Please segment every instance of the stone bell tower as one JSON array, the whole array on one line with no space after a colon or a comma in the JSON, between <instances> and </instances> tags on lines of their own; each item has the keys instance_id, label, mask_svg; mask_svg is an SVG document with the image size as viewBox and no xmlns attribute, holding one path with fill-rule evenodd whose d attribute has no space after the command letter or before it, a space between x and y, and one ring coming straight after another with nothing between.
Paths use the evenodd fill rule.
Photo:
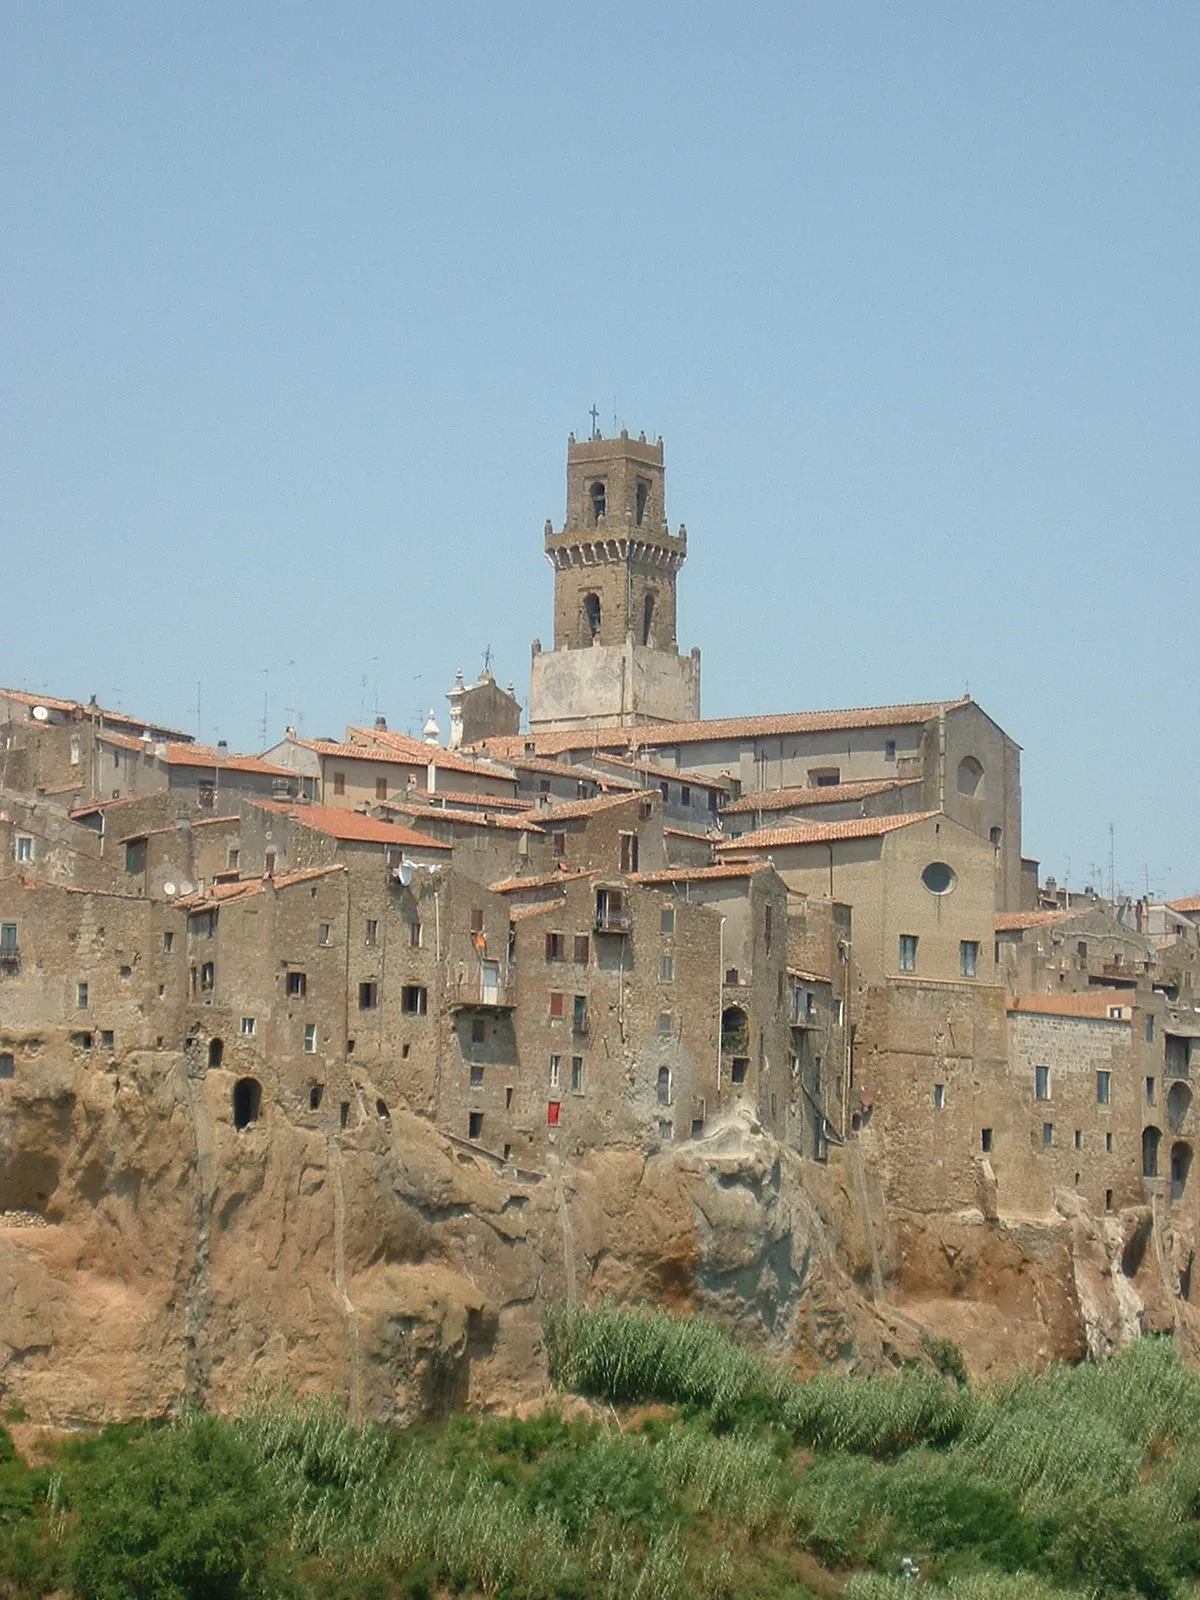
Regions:
<instances>
[{"instance_id":1,"label":"stone bell tower","mask_svg":"<svg viewBox=\"0 0 1200 1600\"><path fill-rule=\"evenodd\" d=\"M567 461L567 509L564 528L557 532L546 522L545 552L555 571L553 651L545 652L535 643L531 687L530 720L533 731L697 720L699 716L700 651L680 656L676 636L676 580L686 556L686 528L672 536L665 518L665 479L662 441L631 440L624 430L618 438L569 439Z\"/></svg>"}]
</instances>

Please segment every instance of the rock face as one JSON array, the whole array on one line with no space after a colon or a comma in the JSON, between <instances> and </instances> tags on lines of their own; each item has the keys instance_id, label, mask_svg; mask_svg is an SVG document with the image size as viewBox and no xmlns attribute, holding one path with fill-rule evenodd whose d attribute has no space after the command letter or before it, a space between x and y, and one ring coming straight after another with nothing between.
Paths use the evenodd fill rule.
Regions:
<instances>
[{"instance_id":1,"label":"rock face","mask_svg":"<svg viewBox=\"0 0 1200 1600\"><path fill-rule=\"evenodd\" d=\"M827 1167L802 1161L748 1119L732 1116L700 1139L653 1152L619 1149L556 1162L546 1174L513 1173L401 1111L382 1117L367 1084L344 1129L317 1115L291 1122L277 1108L235 1131L228 1073L189 1072L183 1057L158 1052L124 1061L119 1073L53 1065L8 1087L0 1123L0 1163L21 1203L0 1216L0 1377L7 1406L20 1405L34 1422L68 1426L167 1412L189 1399L232 1410L265 1385L343 1396L355 1416L399 1423L465 1405L507 1408L536 1402L548 1392L538 1336L547 1298L607 1296L711 1315L807 1372L830 1362L872 1372L919 1353L922 1330L956 1339L976 1374L1114 1350L1142 1331L1176 1328L1189 1351L1197 1348L1193 1310L1177 1294L1190 1275L1195 1242L1170 1234L1148 1210L1092 1219L1067 1195L1054 1218L1008 1222L975 1212L952 1216L889 1215L858 1150L835 1151Z\"/></svg>"}]
</instances>

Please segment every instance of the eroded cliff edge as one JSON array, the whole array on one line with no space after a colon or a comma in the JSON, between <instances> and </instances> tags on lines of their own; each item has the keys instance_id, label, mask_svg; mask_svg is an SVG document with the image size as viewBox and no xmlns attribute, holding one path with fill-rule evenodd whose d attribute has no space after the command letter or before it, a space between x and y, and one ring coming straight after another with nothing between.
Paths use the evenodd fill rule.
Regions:
<instances>
[{"instance_id":1,"label":"eroded cliff edge","mask_svg":"<svg viewBox=\"0 0 1200 1600\"><path fill-rule=\"evenodd\" d=\"M834 1150L827 1166L805 1161L735 1114L698 1140L651 1152L621 1149L557 1158L543 1174L505 1168L400 1110L386 1114L366 1084L340 1127L317 1115L290 1121L278 1107L240 1131L231 1122L229 1074L190 1068L185 1056L152 1051L108 1072L49 1062L10 1087L0 1128L0 1150L12 1202L0 1228L0 1377L5 1399L35 1422L68 1426L171 1411L189 1399L234 1410L262 1386L339 1395L358 1417L401 1422L461 1405L508 1408L536 1403L549 1392L538 1339L546 1299L608 1296L706 1312L808 1372L827 1362L874 1372L920 1353L921 1330L956 1340L975 1375L1110 1352L1144 1331L1175 1331L1186 1356L1200 1354L1200 1319L1177 1291L1190 1276L1197 1240L1169 1230L1148 1208L1093 1218L1068 1194L1051 1217L889 1213L861 1150Z\"/></svg>"}]
</instances>

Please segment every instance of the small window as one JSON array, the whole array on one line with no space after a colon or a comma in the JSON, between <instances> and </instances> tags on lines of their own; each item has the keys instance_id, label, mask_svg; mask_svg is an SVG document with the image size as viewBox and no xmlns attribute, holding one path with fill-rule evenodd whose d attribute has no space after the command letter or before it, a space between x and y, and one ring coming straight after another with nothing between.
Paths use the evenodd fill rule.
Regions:
<instances>
[{"instance_id":1,"label":"small window","mask_svg":"<svg viewBox=\"0 0 1200 1600\"><path fill-rule=\"evenodd\" d=\"M344 796L346 792L346 776L344 771L335 771L333 773L333 792L335 796Z\"/></svg>"},{"instance_id":2,"label":"small window","mask_svg":"<svg viewBox=\"0 0 1200 1600\"><path fill-rule=\"evenodd\" d=\"M378 919L366 919L364 925L364 942L366 947L376 947L378 940Z\"/></svg>"},{"instance_id":3,"label":"small window","mask_svg":"<svg viewBox=\"0 0 1200 1600\"><path fill-rule=\"evenodd\" d=\"M665 1143L673 1141L674 1131L673 1121L666 1119L659 1119L658 1124L658 1136L660 1141Z\"/></svg>"},{"instance_id":4,"label":"small window","mask_svg":"<svg viewBox=\"0 0 1200 1600\"><path fill-rule=\"evenodd\" d=\"M264 870L265 876L270 877L274 875L276 867L276 852L272 851L266 851L264 861Z\"/></svg>"},{"instance_id":5,"label":"small window","mask_svg":"<svg viewBox=\"0 0 1200 1600\"><path fill-rule=\"evenodd\" d=\"M1088 953L1088 943L1084 940L1077 941L1077 954L1080 959L1086 960Z\"/></svg>"},{"instance_id":6,"label":"small window","mask_svg":"<svg viewBox=\"0 0 1200 1600\"><path fill-rule=\"evenodd\" d=\"M560 1103L554 1100L548 1102L548 1110L547 1121L549 1126L558 1126L560 1121Z\"/></svg>"},{"instance_id":7,"label":"small window","mask_svg":"<svg viewBox=\"0 0 1200 1600\"><path fill-rule=\"evenodd\" d=\"M680 802L682 807L690 807L691 803L691 788L687 785L681 785L680 794Z\"/></svg>"},{"instance_id":8,"label":"small window","mask_svg":"<svg viewBox=\"0 0 1200 1600\"><path fill-rule=\"evenodd\" d=\"M1105 1137L1105 1152L1109 1154L1113 1153L1114 1145L1112 1132L1106 1132Z\"/></svg>"},{"instance_id":9,"label":"small window","mask_svg":"<svg viewBox=\"0 0 1200 1600\"><path fill-rule=\"evenodd\" d=\"M1082 1130L1076 1129L1074 1132L1074 1147L1077 1151L1082 1149Z\"/></svg>"},{"instance_id":10,"label":"small window","mask_svg":"<svg viewBox=\"0 0 1200 1600\"><path fill-rule=\"evenodd\" d=\"M252 1016L243 1016L241 1019L240 1031L243 1036L251 1037L256 1035L256 1018Z\"/></svg>"},{"instance_id":11,"label":"small window","mask_svg":"<svg viewBox=\"0 0 1200 1600\"><path fill-rule=\"evenodd\" d=\"M100 1037L100 1043L102 1049L112 1050L115 1046L115 1035L113 1030L101 1030Z\"/></svg>"},{"instance_id":12,"label":"small window","mask_svg":"<svg viewBox=\"0 0 1200 1600\"><path fill-rule=\"evenodd\" d=\"M473 1111L469 1113L468 1126L468 1136L470 1140L474 1141L482 1138L484 1119L483 1112Z\"/></svg>"},{"instance_id":13,"label":"small window","mask_svg":"<svg viewBox=\"0 0 1200 1600\"><path fill-rule=\"evenodd\" d=\"M895 740L890 739L885 741L884 748L884 757L886 762L892 762L896 760L897 752L897 745Z\"/></svg>"},{"instance_id":14,"label":"small window","mask_svg":"<svg viewBox=\"0 0 1200 1600\"><path fill-rule=\"evenodd\" d=\"M635 522L638 527L642 525L648 502L650 491L650 485L648 481L641 478L637 479L635 506ZM646 612L646 632L648 636L650 617L652 613L653 603L653 595L649 593L647 597ZM647 637L643 642L649 642Z\"/></svg>"},{"instance_id":15,"label":"small window","mask_svg":"<svg viewBox=\"0 0 1200 1600\"><path fill-rule=\"evenodd\" d=\"M34 858L34 842L32 836L17 835L15 839L15 859L19 862L31 862Z\"/></svg>"},{"instance_id":16,"label":"small window","mask_svg":"<svg viewBox=\"0 0 1200 1600\"><path fill-rule=\"evenodd\" d=\"M479 908L475 908L470 911L469 924L469 929L472 934L480 934L484 932L485 924L484 911Z\"/></svg>"},{"instance_id":17,"label":"small window","mask_svg":"<svg viewBox=\"0 0 1200 1600\"><path fill-rule=\"evenodd\" d=\"M78 736L71 736L69 746L69 760L71 765L76 765L80 764L81 756L81 743Z\"/></svg>"},{"instance_id":18,"label":"small window","mask_svg":"<svg viewBox=\"0 0 1200 1600\"><path fill-rule=\"evenodd\" d=\"M0 1080L13 1079L15 1072L15 1059L12 1053L4 1052L0 1054Z\"/></svg>"},{"instance_id":19,"label":"small window","mask_svg":"<svg viewBox=\"0 0 1200 1600\"><path fill-rule=\"evenodd\" d=\"M742 1085L746 1082L749 1064L749 1058L743 1057L737 1057L731 1061L731 1082L735 1085Z\"/></svg>"},{"instance_id":20,"label":"small window","mask_svg":"<svg viewBox=\"0 0 1200 1600\"><path fill-rule=\"evenodd\" d=\"M1002 840L1002 829L998 826L993 826L989 831L989 840L994 850L999 850Z\"/></svg>"},{"instance_id":21,"label":"small window","mask_svg":"<svg viewBox=\"0 0 1200 1600\"><path fill-rule=\"evenodd\" d=\"M582 1093L583 1058L579 1056L573 1056L571 1062L571 1091L577 1093Z\"/></svg>"},{"instance_id":22,"label":"small window","mask_svg":"<svg viewBox=\"0 0 1200 1600\"><path fill-rule=\"evenodd\" d=\"M559 1087L560 1077L560 1064L561 1060L560 1056L556 1054L551 1054L549 1064L549 1084L550 1088L554 1089Z\"/></svg>"},{"instance_id":23,"label":"small window","mask_svg":"<svg viewBox=\"0 0 1200 1600\"><path fill-rule=\"evenodd\" d=\"M320 923L318 927L317 941L320 946L327 946L330 944L330 924Z\"/></svg>"},{"instance_id":24,"label":"small window","mask_svg":"<svg viewBox=\"0 0 1200 1600\"><path fill-rule=\"evenodd\" d=\"M359 991L358 1004L360 1010L372 1010L377 1008L378 1002L378 984L372 980L359 983Z\"/></svg>"},{"instance_id":25,"label":"small window","mask_svg":"<svg viewBox=\"0 0 1200 1600\"><path fill-rule=\"evenodd\" d=\"M86 981L77 982L76 989L76 1004L78 1009L87 1009L89 1005L89 986Z\"/></svg>"},{"instance_id":26,"label":"small window","mask_svg":"<svg viewBox=\"0 0 1200 1600\"><path fill-rule=\"evenodd\" d=\"M598 637L601 629L601 604L598 596L593 593L586 594L583 602L585 626L590 637L594 640Z\"/></svg>"},{"instance_id":27,"label":"small window","mask_svg":"<svg viewBox=\"0 0 1200 1600\"><path fill-rule=\"evenodd\" d=\"M215 1070L220 1068L223 1062L224 1042L220 1037L215 1037L209 1040L208 1051L208 1065L210 1070Z\"/></svg>"},{"instance_id":28,"label":"small window","mask_svg":"<svg viewBox=\"0 0 1200 1600\"><path fill-rule=\"evenodd\" d=\"M565 1017L565 1007L566 995L560 992L551 992L549 996L549 1014L552 1019Z\"/></svg>"},{"instance_id":29,"label":"small window","mask_svg":"<svg viewBox=\"0 0 1200 1600\"><path fill-rule=\"evenodd\" d=\"M574 935L573 959L574 964L586 966L589 962L590 942L588 934Z\"/></svg>"},{"instance_id":30,"label":"small window","mask_svg":"<svg viewBox=\"0 0 1200 1600\"><path fill-rule=\"evenodd\" d=\"M1050 1069L1046 1066L1035 1066L1035 1100L1040 1101L1048 1101L1050 1097Z\"/></svg>"},{"instance_id":31,"label":"small window","mask_svg":"<svg viewBox=\"0 0 1200 1600\"><path fill-rule=\"evenodd\" d=\"M669 954L663 954L660 960L660 981L667 983L674 981L674 957Z\"/></svg>"},{"instance_id":32,"label":"small window","mask_svg":"<svg viewBox=\"0 0 1200 1600\"><path fill-rule=\"evenodd\" d=\"M977 972L979 945L977 941L965 940L960 942L960 975L967 978L976 978Z\"/></svg>"},{"instance_id":33,"label":"small window","mask_svg":"<svg viewBox=\"0 0 1200 1600\"><path fill-rule=\"evenodd\" d=\"M661 780L659 785L664 803L669 802L670 794L670 788L668 780Z\"/></svg>"},{"instance_id":34,"label":"small window","mask_svg":"<svg viewBox=\"0 0 1200 1600\"><path fill-rule=\"evenodd\" d=\"M957 771L957 786L959 794L965 797L974 797L980 793L984 775L984 768L975 756L967 756L959 763Z\"/></svg>"},{"instance_id":35,"label":"small window","mask_svg":"<svg viewBox=\"0 0 1200 1600\"><path fill-rule=\"evenodd\" d=\"M566 855L566 834L562 832L552 834L552 847L553 853L557 859L565 859Z\"/></svg>"},{"instance_id":36,"label":"small window","mask_svg":"<svg viewBox=\"0 0 1200 1600\"><path fill-rule=\"evenodd\" d=\"M1096 1074L1096 1099L1098 1104L1105 1105L1110 1104L1111 1084L1111 1072L1107 1070L1098 1070Z\"/></svg>"},{"instance_id":37,"label":"small window","mask_svg":"<svg viewBox=\"0 0 1200 1600\"><path fill-rule=\"evenodd\" d=\"M93 1045L93 1036L91 1032L79 1032L71 1034L71 1043L74 1048L86 1050L91 1050Z\"/></svg>"},{"instance_id":38,"label":"small window","mask_svg":"<svg viewBox=\"0 0 1200 1600\"><path fill-rule=\"evenodd\" d=\"M408 1015L427 1015L427 989L420 985L406 985L401 987L401 1013Z\"/></svg>"},{"instance_id":39,"label":"small window","mask_svg":"<svg viewBox=\"0 0 1200 1600\"><path fill-rule=\"evenodd\" d=\"M659 1018L658 1031L660 1037L665 1038L669 1038L673 1032L673 1020L671 1014L667 1013L662 1013Z\"/></svg>"},{"instance_id":40,"label":"small window","mask_svg":"<svg viewBox=\"0 0 1200 1600\"><path fill-rule=\"evenodd\" d=\"M604 482L599 480L592 483L589 491L594 522L606 517L606 490Z\"/></svg>"},{"instance_id":41,"label":"small window","mask_svg":"<svg viewBox=\"0 0 1200 1600\"><path fill-rule=\"evenodd\" d=\"M234 1127L240 1130L257 1121L261 1110L262 1089L258 1081L252 1078L242 1078L235 1083L232 1095L232 1104Z\"/></svg>"},{"instance_id":42,"label":"small window","mask_svg":"<svg viewBox=\"0 0 1200 1600\"><path fill-rule=\"evenodd\" d=\"M984 1153L990 1153L993 1148L993 1130L989 1127L981 1128L981 1151Z\"/></svg>"},{"instance_id":43,"label":"small window","mask_svg":"<svg viewBox=\"0 0 1200 1600\"><path fill-rule=\"evenodd\" d=\"M810 787L831 787L840 785L840 769L835 767L809 769L808 775L808 783Z\"/></svg>"},{"instance_id":44,"label":"small window","mask_svg":"<svg viewBox=\"0 0 1200 1600\"><path fill-rule=\"evenodd\" d=\"M290 998L296 998L305 997L307 990L307 984L306 975L303 971L295 970L289 970L286 975L286 981L285 985L286 995Z\"/></svg>"},{"instance_id":45,"label":"small window","mask_svg":"<svg viewBox=\"0 0 1200 1600\"><path fill-rule=\"evenodd\" d=\"M174 935L173 931L168 930L163 933L163 940L162 947L164 953L171 953L173 949Z\"/></svg>"},{"instance_id":46,"label":"small window","mask_svg":"<svg viewBox=\"0 0 1200 1600\"><path fill-rule=\"evenodd\" d=\"M671 1104L671 1073L669 1067L663 1066L658 1069L657 1080L657 1099L659 1104L666 1105Z\"/></svg>"},{"instance_id":47,"label":"small window","mask_svg":"<svg viewBox=\"0 0 1200 1600\"><path fill-rule=\"evenodd\" d=\"M660 917L660 933L664 936L673 936L675 932L675 910L671 906L662 910Z\"/></svg>"},{"instance_id":48,"label":"small window","mask_svg":"<svg viewBox=\"0 0 1200 1600\"><path fill-rule=\"evenodd\" d=\"M1053 1144L1053 1124L1045 1121L1042 1125L1042 1145L1048 1147Z\"/></svg>"},{"instance_id":49,"label":"small window","mask_svg":"<svg viewBox=\"0 0 1200 1600\"><path fill-rule=\"evenodd\" d=\"M17 923L2 923L0 927L0 952L12 954L19 950L18 933Z\"/></svg>"},{"instance_id":50,"label":"small window","mask_svg":"<svg viewBox=\"0 0 1200 1600\"><path fill-rule=\"evenodd\" d=\"M240 849L231 846L227 851L227 866L229 870L238 869L240 860Z\"/></svg>"},{"instance_id":51,"label":"small window","mask_svg":"<svg viewBox=\"0 0 1200 1600\"><path fill-rule=\"evenodd\" d=\"M484 1087L484 1069L482 1065L472 1065L470 1068L470 1087L476 1089Z\"/></svg>"},{"instance_id":52,"label":"small window","mask_svg":"<svg viewBox=\"0 0 1200 1600\"><path fill-rule=\"evenodd\" d=\"M1111 1212L1113 1204L1113 1189L1105 1189L1105 1209Z\"/></svg>"},{"instance_id":53,"label":"small window","mask_svg":"<svg viewBox=\"0 0 1200 1600\"><path fill-rule=\"evenodd\" d=\"M1156 1102L1156 1079L1152 1076L1145 1077L1145 1096L1147 1104L1153 1106Z\"/></svg>"},{"instance_id":54,"label":"small window","mask_svg":"<svg viewBox=\"0 0 1200 1600\"><path fill-rule=\"evenodd\" d=\"M349 1102L341 1102L339 1109L339 1124L341 1129L346 1129L348 1125L351 1106Z\"/></svg>"},{"instance_id":55,"label":"small window","mask_svg":"<svg viewBox=\"0 0 1200 1600\"><path fill-rule=\"evenodd\" d=\"M307 1023L304 1028L303 1049L305 1054L314 1054L316 1050L316 1038L317 1028L315 1023Z\"/></svg>"},{"instance_id":56,"label":"small window","mask_svg":"<svg viewBox=\"0 0 1200 1600\"><path fill-rule=\"evenodd\" d=\"M386 776L377 776L375 780L375 797L377 801L385 801L388 797L388 780Z\"/></svg>"},{"instance_id":57,"label":"small window","mask_svg":"<svg viewBox=\"0 0 1200 1600\"><path fill-rule=\"evenodd\" d=\"M322 1102L324 1086L321 1084L314 1084L310 1087L309 1096L309 1109L314 1111L319 1110Z\"/></svg>"},{"instance_id":58,"label":"small window","mask_svg":"<svg viewBox=\"0 0 1200 1600\"><path fill-rule=\"evenodd\" d=\"M638 872L639 848L639 841L636 834L622 833L620 837L620 870L624 873L634 873Z\"/></svg>"},{"instance_id":59,"label":"small window","mask_svg":"<svg viewBox=\"0 0 1200 1600\"><path fill-rule=\"evenodd\" d=\"M765 906L764 923L764 940L766 952L770 952L773 934L773 911L771 905Z\"/></svg>"},{"instance_id":60,"label":"small window","mask_svg":"<svg viewBox=\"0 0 1200 1600\"><path fill-rule=\"evenodd\" d=\"M560 932L548 932L545 937L545 958L547 962L565 962L565 935Z\"/></svg>"},{"instance_id":61,"label":"small window","mask_svg":"<svg viewBox=\"0 0 1200 1600\"><path fill-rule=\"evenodd\" d=\"M899 939L899 970L903 973L915 973L917 964L917 955L918 937L914 935L901 935Z\"/></svg>"},{"instance_id":62,"label":"small window","mask_svg":"<svg viewBox=\"0 0 1200 1600\"><path fill-rule=\"evenodd\" d=\"M936 895L942 895L950 892L956 884L956 875L951 867L945 862L930 862L921 873L922 882L929 892Z\"/></svg>"},{"instance_id":63,"label":"small window","mask_svg":"<svg viewBox=\"0 0 1200 1600\"><path fill-rule=\"evenodd\" d=\"M946 1086L942 1083L935 1083L933 1086L933 1105L936 1110L941 1110L945 1108L946 1102Z\"/></svg>"},{"instance_id":64,"label":"small window","mask_svg":"<svg viewBox=\"0 0 1200 1600\"><path fill-rule=\"evenodd\" d=\"M574 995L573 1000L573 1031L580 1034L588 1033L588 1004L586 995Z\"/></svg>"},{"instance_id":65,"label":"small window","mask_svg":"<svg viewBox=\"0 0 1200 1600\"><path fill-rule=\"evenodd\" d=\"M410 948L421 948L422 944L422 925L418 920L408 923L409 941Z\"/></svg>"},{"instance_id":66,"label":"small window","mask_svg":"<svg viewBox=\"0 0 1200 1600\"><path fill-rule=\"evenodd\" d=\"M1149 1043L1153 1042L1154 1036L1154 1018L1152 1014L1145 1017L1144 1031L1145 1035L1145 1041Z\"/></svg>"},{"instance_id":67,"label":"small window","mask_svg":"<svg viewBox=\"0 0 1200 1600\"><path fill-rule=\"evenodd\" d=\"M477 1018L472 1020L471 1029L471 1041L473 1045L481 1045L485 1042L486 1028L486 1024L482 1018Z\"/></svg>"}]
</instances>

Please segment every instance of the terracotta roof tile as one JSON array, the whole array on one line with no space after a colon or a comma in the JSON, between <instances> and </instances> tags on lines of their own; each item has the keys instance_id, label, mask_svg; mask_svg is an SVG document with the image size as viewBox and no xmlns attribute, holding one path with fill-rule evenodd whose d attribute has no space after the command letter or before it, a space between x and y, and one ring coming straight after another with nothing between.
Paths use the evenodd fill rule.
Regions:
<instances>
[{"instance_id":1,"label":"terracotta roof tile","mask_svg":"<svg viewBox=\"0 0 1200 1600\"><path fill-rule=\"evenodd\" d=\"M233 900L248 898L263 892L268 884L279 890L335 873L346 872L345 866L339 863L306 869L276 876L241 879L235 882L217 882L203 892L178 899L174 904L185 911L200 910L227 903Z\"/></svg>"},{"instance_id":2,"label":"terracotta roof tile","mask_svg":"<svg viewBox=\"0 0 1200 1600\"><path fill-rule=\"evenodd\" d=\"M645 798L651 798L658 791L635 791L631 793L621 793L614 795L601 795L585 800L566 801L547 805L537 805L531 808L538 820L546 825L590 816L620 806L626 806Z\"/></svg>"},{"instance_id":3,"label":"terracotta roof tile","mask_svg":"<svg viewBox=\"0 0 1200 1600\"><path fill-rule=\"evenodd\" d=\"M597 875L598 869L584 869L575 871L559 872L526 877L511 877L490 885L491 892L502 894L516 893L527 890L534 890L575 881Z\"/></svg>"},{"instance_id":4,"label":"terracotta roof tile","mask_svg":"<svg viewBox=\"0 0 1200 1600\"><path fill-rule=\"evenodd\" d=\"M408 764L425 766L432 758L439 769L502 779L512 779L512 774L495 768L492 764L465 756L411 736L393 732L349 726L347 730L347 748L358 750L374 751L381 748L407 759Z\"/></svg>"},{"instance_id":5,"label":"terracotta roof tile","mask_svg":"<svg viewBox=\"0 0 1200 1600\"><path fill-rule=\"evenodd\" d=\"M509 911L509 922L517 922L532 917L543 915L549 912L561 909L566 903L564 897L555 897L546 901L522 906L512 906Z\"/></svg>"},{"instance_id":6,"label":"terracotta roof tile","mask_svg":"<svg viewBox=\"0 0 1200 1600\"><path fill-rule=\"evenodd\" d=\"M337 807L278 801L258 800L253 803L270 810L285 814L292 820L341 841L378 843L392 846L449 851L450 846L405 826Z\"/></svg>"},{"instance_id":7,"label":"terracotta roof tile","mask_svg":"<svg viewBox=\"0 0 1200 1600\"><path fill-rule=\"evenodd\" d=\"M153 721L147 721L127 713L84 704L79 701L14 689L0 687L0 697L33 707L39 705L68 714L80 713L86 719L96 716L101 719L110 719L133 725L143 725L158 735L172 735L180 741L186 741L190 736L183 730L173 729Z\"/></svg>"},{"instance_id":8,"label":"terracotta roof tile","mask_svg":"<svg viewBox=\"0 0 1200 1600\"><path fill-rule=\"evenodd\" d=\"M786 969L789 976L798 978L803 981L824 984L832 984L831 974L820 974L789 966Z\"/></svg>"},{"instance_id":9,"label":"terracotta roof tile","mask_svg":"<svg viewBox=\"0 0 1200 1600\"><path fill-rule=\"evenodd\" d=\"M691 772L684 769L673 769L651 761L642 761L610 753L598 752L594 759L650 776L659 781L671 780L689 786L728 792L732 783L732 777L719 777Z\"/></svg>"},{"instance_id":10,"label":"terracotta roof tile","mask_svg":"<svg viewBox=\"0 0 1200 1600\"><path fill-rule=\"evenodd\" d=\"M757 861L748 861L739 863L723 863L715 865L695 867L682 866L658 870L652 873L632 875L632 881L648 885L655 885L676 882L717 880L749 877L771 869L768 863Z\"/></svg>"},{"instance_id":11,"label":"terracotta roof tile","mask_svg":"<svg viewBox=\"0 0 1200 1600\"><path fill-rule=\"evenodd\" d=\"M414 820L419 820L429 825L446 822L519 832L541 833L533 811L510 814L505 810L495 814L483 809L477 811L454 808L430 808L391 801L388 807Z\"/></svg>"},{"instance_id":12,"label":"terracotta roof tile","mask_svg":"<svg viewBox=\"0 0 1200 1600\"><path fill-rule=\"evenodd\" d=\"M406 804L423 805L433 810L446 803L462 808L501 809L512 811L521 811L529 809L530 803L528 797L520 798L515 796L478 794L439 789L432 791L416 788L406 792L403 798Z\"/></svg>"},{"instance_id":13,"label":"terracotta roof tile","mask_svg":"<svg viewBox=\"0 0 1200 1600\"><path fill-rule=\"evenodd\" d=\"M1130 1010L1134 1002L1130 999L1117 999L1110 990L1086 993L1019 996L1008 998L1007 1009L1009 1013L1027 1013L1085 1018L1095 1020L1126 1021L1126 1017L1112 1018L1108 1015L1111 1009Z\"/></svg>"},{"instance_id":14,"label":"terracotta roof tile","mask_svg":"<svg viewBox=\"0 0 1200 1600\"><path fill-rule=\"evenodd\" d=\"M1200 912L1200 895L1173 900L1166 902L1168 908L1181 913L1189 913Z\"/></svg>"},{"instance_id":15,"label":"terracotta roof tile","mask_svg":"<svg viewBox=\"0 0 1200 1600\"><path fill-rule=\"evenodd\" d=\"M877 837L940 815L934 810L890 816L855 818L823 824L798 822L788 827L761 829L715 846L720 855L742 850L761 850L833 842L838 840Z\"/></svg>"},{"instance_id":16,"label":"terracotta roof tile","mask_svg":"<svg viewBox=\"0 0 1200 1600\"><path fill-rule=\"evenodd\" d=\"M169 793L165 786L143 794L122 796L88 803L72 808L68 815L73 819L148 799L152 797Z\"/></svg>"},{"instance_id":17,"label":"terracotta roof tile","mask_svg":"<svg viewBox=\"0 0 1200 1600\"><path fill-rule=\"evenodd\" d=\"M918 786L921 778L868 780L822 787L800 786L745 794L738 800L722 808L722 815L733 815L769 811L775 811L843 802L849 802L889 791Z\"/></svg>"},{"instance_id":18,"label":"terracotta roof tile","mask_svg":"<svg viewBox=\"0 0 1200 1600\"><path fill-rule=\"evenodd\" d=\"M1033 910L1020 912L996 914L995 927L997 932L1019 931L1062 921L1067 919L1071 913L1064 910Z\"/></svg>"},{"instance_id":19,"label":"terracotta roof tile","mask_svg":"<svg viewBox=\"0 0 1200 1600\"><path fill-rule=\"evenodd\" d=\"M296 778L301 776L284 768L264 761L259 757L229 753L221 754L213 747L194 744L173 743L167 743L165 760L169 766L179 766L228 770L278 777Z\"/></svg>"}]
</instances>

